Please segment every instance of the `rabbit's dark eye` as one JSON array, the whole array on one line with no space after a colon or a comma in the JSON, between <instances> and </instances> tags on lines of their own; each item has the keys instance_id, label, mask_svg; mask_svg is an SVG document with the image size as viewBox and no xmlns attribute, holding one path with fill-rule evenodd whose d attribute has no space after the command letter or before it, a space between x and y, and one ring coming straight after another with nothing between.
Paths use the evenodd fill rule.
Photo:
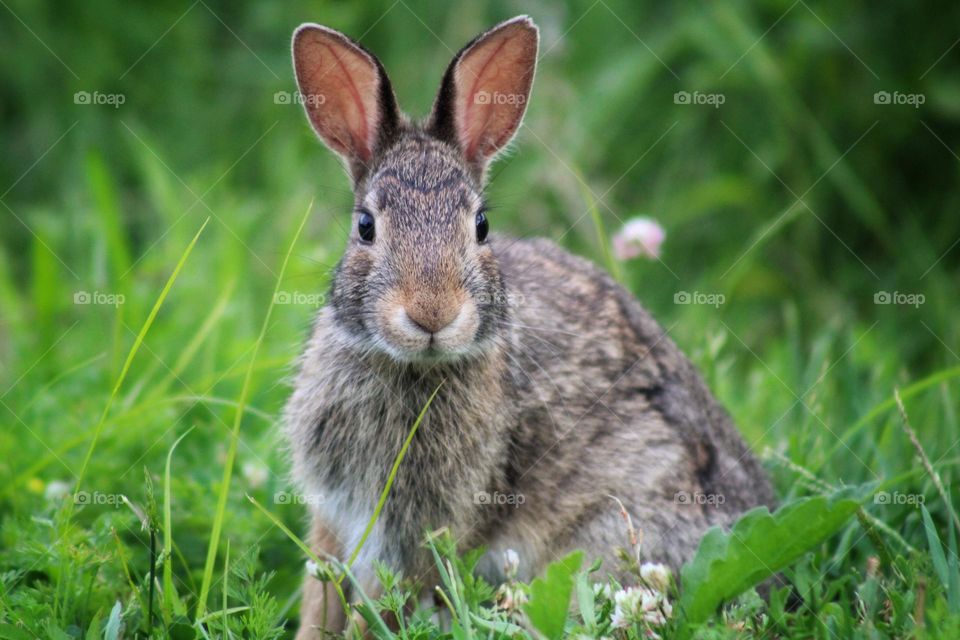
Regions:
<instances>
[{"instance_id":1,"label":"rabbit's dark eye","mask_svg":"<svg viewBox=\"0 0 960 640\"><path fill-rule=\"evenodd\" d=\"M485 211L479 211L476 215L476 230L478 243L484 243L487 237L489 229L489 224L484 212Z\"/></svg>"},{"instance_id":2,"label":"rabbit's dark eye","mask_svg":"<svg viewBox=\"0 0 960 640\"><path fill-rule=\"evenodd\" d=\"M375 224L373 216L369 213L364 211L359 214L358 221L358 232L362 241L366 243L372 243L375 237Z\"/></svg>"}]
</instances>

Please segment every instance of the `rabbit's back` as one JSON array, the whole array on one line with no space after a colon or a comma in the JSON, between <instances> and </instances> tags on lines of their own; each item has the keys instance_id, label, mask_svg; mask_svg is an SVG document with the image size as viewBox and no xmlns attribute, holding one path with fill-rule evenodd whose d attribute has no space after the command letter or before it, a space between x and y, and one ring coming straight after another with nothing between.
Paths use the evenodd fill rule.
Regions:
<instances>
[{"instance_id":1,"label":"rabbit's back","mask_svg":"<svg viewBox=\"0 0 960 640\"><path fill-rule=\"evenodd\" d=\"M570 546L624 545L622 525L607 531L594 527L584 541L583 522L619 511L609 495L621 500L648 535L645 547L655 559L677 565L688 556L705 526L729 523L745 509L774 501L764 472L694 368L661 327L625 289L592 263L570 254L548 240L493 239L510 306L511 357L518 415L504 489L524 495L524 519L552 522L553 536L570 537Z\"/></svg>"}]
</instances>

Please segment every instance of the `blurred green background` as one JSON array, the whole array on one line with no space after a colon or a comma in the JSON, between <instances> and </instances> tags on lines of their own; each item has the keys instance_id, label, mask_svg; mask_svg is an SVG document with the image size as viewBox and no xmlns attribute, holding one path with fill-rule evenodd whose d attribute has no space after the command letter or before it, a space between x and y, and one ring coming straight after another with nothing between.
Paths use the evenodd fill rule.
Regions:
<instances>
[{"instance_id":1,"label":"blurred green background","mask_svg":"<svg viewBox=\"0 0 960 640\"><path fill-rule=\"evenodd\" d=\"M106 578L103 602L124 589L116 553L143 565L142 537L127 510L92 506L75 516L85 528L65 530L57 518L51 482L73 483L128 350L180 255L206 218L212 218L142 345L93 452L84 488L149 500L149 477L158 478L175 437L195 426L173 459L174 526L180 580L194 589L200 574L237 395L288 244L310 201L314 207L281 287L296 303L277 305L256 363L224 533L235 549L257 549L253 568L280 572L270 587L288 611L301 567L297 550L242 497L252 492L297 529L304 507L272 500L290 487L274 419L283 403L294 359L344 241L352 195L339 163L315 138L292 94L290 33L302 21L320 22L352 35L381 58L407 113L425 116L449 59L473 35L502 19L528 12L542 28L541 61L528 114L511 153L491 171L492 227L520 235L543 235L602 263L604 238L632 216L652 216L668 230L661 259L619 264L620 276L699 365L756 450L766 452L782 498L805 491L781 456L834 484L897 477L915 467L890 406L892 390L938 375L906 403L921 439L949 483L960 455L955 378L960 361L957 285L960 274L960 3L790 1L658 3L621 0L446 2L110 2L3 0L0 15L0 337L0 506L4 568L31 567L14 584L83 584L93 563ZM916 508L885 506L877 514L908 538L920 535ZM84 560L66 563L47 544L65 534L86 540ZM720 306L674 304L677 292L722 294ZM82 620L89 604L64 598L58 616ZM922 296L922 304L876 304L883 292ZM694 96L722 96L722 105L684 104L679 91ZM858 532L841 551L870 552ZM911 489L928 493L930 479L914 474ZM120 530L127 546L113 547L112 528Z\"/></svg>"}]
</instances>

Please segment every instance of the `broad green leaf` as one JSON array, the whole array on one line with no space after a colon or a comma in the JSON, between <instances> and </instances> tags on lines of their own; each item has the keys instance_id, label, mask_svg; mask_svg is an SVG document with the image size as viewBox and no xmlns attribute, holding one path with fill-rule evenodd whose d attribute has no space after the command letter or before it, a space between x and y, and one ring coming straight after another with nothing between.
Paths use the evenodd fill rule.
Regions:
<instances>
[{"instance_id":1,"label":"broad green leaf","mask_svg":"<svg viewBox=\"0 0 960 640\"><path fill-rule=\"evenodd\" d=\"M120 638L121 630L121 622L122 606L119 600L117 600L114 605L109 616L104 632L104 640L117 640Z\"/></svg>"},{"instance_id":2,"label":"broad green leaf","mask_svg":"<svg viewBox=\"0 0 960 640\"><path fill-rule=\"evenodd\" d=\"M949 548L949 557L948 561L949 573L949 581L947 586L948 592L948 602L950 612L954 614L960 614L960 560L958 556L956 533L953 520L948 513L947 519L949 524L948 532ZM946 502L949 513L952 509L951 501L948 499Z\"/></svg>"},{"instance_id":3,"label":"broad green leaf","mask_svg":"<svg viewBox=\"0 0 960 640\"><path fill-rule=\"evenodd\" d=\"M922 516L926 535L931 556L931 560L938 577L945 586L949 584L949 572L945 553L934 524L928 511L924 505L921 505Z\"/></svg>"},{"instance_id":4,"label":"broad green leaf","mask_svg":"<svg viewBox=\"0 0 960 640\"><path fill-rule=\"evenodd\" d=\"M595 595L587 573L582 573L578 575L576 583L577 597L580 613L586 628L592 630L596 623L595 606Z\"/></svg>"},{"instance_id":5,"label":"broad green leaf","mask_svg":"<svg viewBox=\"0 0 960 640\"><path fill-rule=\"evenodd\" d=\"M102 610L98 610L94 615L87 629L85 636L85 640L99 640L101 634L100 629L102 622L101 620L102 616ZM0 632L0 637L5 637L1 630Z\"/></svg>"},{"instance_id":6,"label":"broad green leaf","mask_svg":"<svg viewBox=\"0 0 960 640\"><path fill-rule=\"evenodd\" d=\"M845 488L831 495L802 498L782 507L772 514L766 507L758 507L747 512L735 523L729 533L718 527L710 528L702 539L695 555L681 570L682 591L680 609L686 620L693 623L705 621L721 604L773 575L839 530L859 507L867 492L863 489Z\"/></svg>"},{"instance_id":7,"label":"broad green leaf","mask_svg":"<svg viewBox=\"0 0 960 640\"><path fill-rule=\"evenodd\" d=\"M11 640L34 640L34 636L23 629L12 624L4 623L0 623L0 638Z\"/></svg>"},{"instance_id":8,"label":"broad green leaf","mask_svg":"<svg viewBox=\"0 0 960 640\"><path fill-rule=\"evenodd\" d=\"M930 552L931 560L934 570L945 589L947 593L948 608L953 613L960 613L960 579L956 565L956 555L952 554L949 562L945 550L938 534L933 520L925 506L921 504L922 518ZM951 525L948 539L952 542L953 534Z\"/></svg>"},{"instance_id":9,"label":"broad green leaf","mask_svg":"<svg viewBox=\"0 0 960 640\"><path fill-rule=\"evenodd\" d=\"M488 620L470 611L470 617L474 625L481 629L489 632L511 636L515 636L524 632L523 628L508 621L496 620Z\"/></svg>"},{"instance_id":10,"label":"broad green leaf","mask_svg":"<svg viewBox=\"0 0 960 640\"><path fill-rule=\"evenodd\" d=\"M530 586L530 596L528 602L523 607L533 625L549 639L556 640L562 637L574 584L574 575L579 569L583 561L583 551L575 551L562 559L550 564L547 568L544 577L533 580Z\"/></svg>"}]
</instances>

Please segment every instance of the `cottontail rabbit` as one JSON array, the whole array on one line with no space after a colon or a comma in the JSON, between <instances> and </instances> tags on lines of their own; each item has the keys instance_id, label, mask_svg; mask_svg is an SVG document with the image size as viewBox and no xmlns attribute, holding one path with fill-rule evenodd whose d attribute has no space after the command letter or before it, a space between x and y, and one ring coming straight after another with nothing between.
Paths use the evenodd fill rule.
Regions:
<instances>
[{"instance_id":1,"label":"cottontail rabbit","mask_svg":"<svg viewBox=\"0 0 960 640\"><path fill-rule=\"evenodd\" d=\"M480 567L490 581L503 580L501 559L508 548L518 552L520 579L530 579L552 560L577 547L615 567L614 550L627 545L617 497L643 532L643 557L676 568L690 556L706 527L730 524L744 509L773 502L768 478L690 362L638 302L602 270L545 239L516 239L489 233L483 191L487 166L511 139L521 123L537 63L538 31L531 19L522 15L481 34L457 54L445 73L430 116L422 123L411 122L399 111L388 79L378 59L345 35L320 25L303 24L292 37L295 72L305 109L315 132L344 160L356 190L350 237L334 276L327 306L319 312L284 416L296 480L312 499L312 542L318 550L345 560L357 546L405 437L433 391L441 386L402 462L381 515L352 569L367 591L376 594L375 559L432 587L432 559L422 545L427 531L446 526L464 549L483 545L489 550ZM307 577L300 637L314 637L317 627L342 628L344 615L331 586Z\"/></svg>"}]
</instances>

